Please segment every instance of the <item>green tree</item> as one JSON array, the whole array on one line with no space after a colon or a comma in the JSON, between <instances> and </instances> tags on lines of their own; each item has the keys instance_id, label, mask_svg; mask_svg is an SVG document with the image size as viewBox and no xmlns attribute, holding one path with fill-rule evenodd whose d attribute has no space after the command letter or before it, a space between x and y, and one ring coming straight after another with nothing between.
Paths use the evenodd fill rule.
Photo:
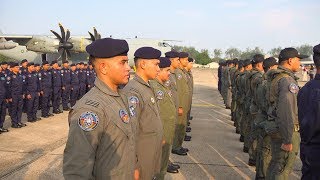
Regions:
<instances>
[{"instance_id":1,"label":"green tree","mask_svg":"<svg viewBox=\"0 0 320 180\"><path fill-rule=\"evenodd\" d=\"M203 65L205 65L212 62L212 60L209 55L209 51L206 49L202 49L197 55L195 58L196 59L196 63Z\"/></svg>"},{"instance_id":2,"label":"green tree","mask_svg":"<svg viewBox=\"0 0 320 180\"><path fill-rule=\"evenodd\" d=\"M239 58L241 54L241 51L239 49L235 48L234 48L230 47L232 48L227 49L225 53L225 57L228 59L232 59Z\"/></svg>"},{"instance_id":3,"label":"green tree","mask_svg":"<svg viewBox=\"0 0 320 180\"><path fill-rule=\"evenodd\" d=\"M214 52L214 58L221 58L222 54L222 50L220 49L214 49L213 54Z\"/></svg>"},{"instance_id":4,"label":"green tree","mask_svg":"<svg viewBox=\"0 0 320 180\"><path fill-rule=\"evenodd\" d=\"M273 48L269 51L269 54L273 57L278 57L280 53L280 52L282 49L280 46L279 47Z\"/></svg>"},{"instance_id":5,"label":"green tree","mask_svg":"<svg viewBox=\"0 0 320 180\"><path fill-rule=\"evenodd\" d=\"M258 47L256 47L253 49L247 48L245 51L241 52L240 59L250 59L256 54L263 54L264 56L264 53L262 49Z\"/></svg>"},{"instance_id":6,"label":"green tree","mask_svg":"<svg viewBox=\"0 0 320 180\"><path fill-rule=\"evenodd\" d=\"M313 54L313 47L307 44L302 45L297 47L296 48L300 54L307 55L309 56Z\"/></svg>"}]
</instances>

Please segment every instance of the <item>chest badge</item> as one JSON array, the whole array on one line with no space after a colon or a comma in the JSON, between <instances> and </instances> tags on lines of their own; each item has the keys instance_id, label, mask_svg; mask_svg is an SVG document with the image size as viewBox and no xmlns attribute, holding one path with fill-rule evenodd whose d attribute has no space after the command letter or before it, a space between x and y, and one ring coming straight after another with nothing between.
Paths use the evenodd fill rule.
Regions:
<instances>
[{"instance_id":1,"label":"chest badge","mask_svg":"<svg viewBox=\"0 0 320 180\"><path fill-rule=\"evenodd\" d=\"M163 100L164 95L163 91L159 90L158 92L157 90L157 99L161 100L162 98Z\"/></svg>"},{"instance_id":2,"label":"chest badge","mask_svg":"<svg viewBox=\"0 0 320 180\"><path fill-rule=\"evenodd\" d=\"M151 101L154 105L155 101L154 97L151 97Z\"/></svg>"},{"instance_id":3,"label":"chest badge","mask_svg":"<svg viewBox=\"0 0 320 180\"><path fill-rule=\"evenodd\" d=\"M130 119L128 114L126 110L121 109L120 111L119 109L119 114L120 118L122 121L123 122L127 124L130 122Z\"/></svg>"}]
</instances>

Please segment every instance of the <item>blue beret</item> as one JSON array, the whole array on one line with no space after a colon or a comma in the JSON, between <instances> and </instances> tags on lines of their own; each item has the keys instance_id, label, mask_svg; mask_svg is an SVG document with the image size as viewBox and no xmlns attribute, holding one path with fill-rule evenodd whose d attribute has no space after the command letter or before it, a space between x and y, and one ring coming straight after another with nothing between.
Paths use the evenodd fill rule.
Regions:
<instances>
[{"instance_id":1,"label":"blue beret","mask_svg":"<svg viewBox=\"0 0 320 180\"><path fill-rule=\"evenodd\" d=\"M43 61L42 64L43 65L49 64L49 62L47 61Z\"/></svg>"},{"instance_id":2,"label":"blue beret","mask_svg":"<svg viewBox=\"0 0 320 180\"><path fill-rule=\"evenodd\" d=\"M165 53L165 57L170 58L175 58L179 57L179 52L175 51L170 51Z\"/></svg>"},{"instance_id":3,"label":"blue beret","mask_svg":"<svg viewBox=\"0 0 320 180\"><path fill-rule=\"evenodd\" d=\"M63 60L62 63L64 64L65 63L69 63L69 61L67 60Z\"/></svg>"},{"instance_id":4,"label":"blue beret","mask_svg":"<svg viewBox=\"0 0 320 180\"><path fill-rule=\"evenodd\" d=\"M94 41L86 47L86 50L88 54L94 57L103 58L108 58L116 56L121 56L119 55L127 56L127 52L129 51L129 47L127 42L124 40L108 38L103 38L105 39L99 39L95 41Z\"/></svg>"},{"instance_id":5,"label":"blue beret","mask_svg":"<svg viewBox=\"0 0 320 180\"><path fill-rule=\"evenodd\" d=\"M71 66L75 66L77 65L73 63L69 66L73 67Z\"/></svg>"},{"instance_id":6,"label":"blue beret","mask_svg":"<svg viewBox=\"0 0 320 180\"><path fill-rule=\"evenodd\" d=\"M190 55L188 53L184 52L180 52L179 54L179 58L186 58Z\"/></svg>"},{"instance_id":7,"label":"blue beret","mask_svg":"<svg viewBox=\"0 0 320 180\"><path fill-rule=\"evenodd\" d=\"M152 47L142 47L138 49L137 49L134 54L135 58L150 59L159 59L161 55L161 51Z\"/></svg>"},{"instance_id":8,"label":"blue beret","mask_svg":"<svg viewBox=\"0 0 320 180\"><path fill-rule=\"evenodd\" d=\"M3 63L2 61L0 65L5 65L9 64L5 61L3 61Z\"/></svg>"},{"instance_id":9,"label":"blue beret","mask_svg":"<svg viewBox=\"0 0 320 180\"><path fill-rule=\"evenodd\" d=\"M52 66L54 64L57 63L59 62L57 60L53 60L51 63Z\"/></svg>"},{"instance_id":10,"label":"blue beret","mask_svg":"<svg viewBox=\"0 0 320 180\"><path fill-rule=\"evenodd\" d=\"M256 54L253 56L252 63L255 64L260 63L264 61L265 60L263 55L261 54Z\"/></svg>"},{"instance_id":11,"label":"blue beret","mask_svg":"<svg viewBox=\"0 0 320 180\"><path fill-rule=\"evenodd\" d=\"M21 59L21 64L29 61L26 60L28 59L23 59L22 61Z\"/></svg>"},{"instance_id":12,"label":"blue beret","mask_svg":"<svg viewBox=\"0 0 320 180\"><path fill-rule=\"evenodd\" d=\"M160 60L159 67L162 68L170 67L171 63L170 59L166 57L160 57L159 60Z\"/></svg>"},{"instance_id":13,"label":"blue beret","mask_svg":"<svg viewBox=\"0 0 320 180\"><path fill-rule=\"evenodd\" d=\"M14 67L19 66L19 64L15 62L11 62L10 65L10 67Z\"/></svg>"},{"instance_id":14,"label":"blue beret","mask_svg":"<svg viewBox=\"0 0 320 180\"><path fill-rule=\"evenodd\" d=\"M188 62L194 62L194 59L190 57L188 57Z\"/></svg>"},{"instance_id":15,"label":"blue beret","mask_svg":"<svg viewBox=\"0 0 320 180\"><path fill-rule=\"evenodd\" d=\"M37 63L33 66L37 67L41 65L40 64Z\"/></svg>"},{"instance_id":16,"label":"blue beret","mask_svg":"<svg viewBox=\"0 0 320 180\"><path fill-rule=\"evenodd\" d=\"M316 66L316 67L320 67L320 44L315 46L314 46L313 50L314 54L313 56L313 60Z\"/></svg>"},{"instance_id":17,"label":"blue beret","mask_svg":"<svg viewBox=\"0 0 320 180\"><path fill-rule=\"evenodd\" d=\"M27 67L32 66L33 65L34 67L34 63L33 62L29 62L31 63L28 63Z\"/></svg>"}]
</instances>

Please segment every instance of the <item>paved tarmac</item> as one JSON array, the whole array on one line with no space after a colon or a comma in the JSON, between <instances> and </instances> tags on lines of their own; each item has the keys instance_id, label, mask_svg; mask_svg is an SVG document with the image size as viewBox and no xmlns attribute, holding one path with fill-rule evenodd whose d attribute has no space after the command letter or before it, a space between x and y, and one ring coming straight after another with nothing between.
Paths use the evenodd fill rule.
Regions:
<instances>
[{"instance_id":1,"label":"paved tarmac","mask_svg":"<svg viewBox=\"0 0 320 180\"><path fill-rule=\"evenodd\" d=\"M165 179L202 179L254 179L255 175L255 168L247 165L248 158L248 154L242 152L243 145L239 140L239 135L235 133L235 129L233 123L230 119L230 110L225 109L223 105L222 99L217 90L217 74L216 70L208 69L194 69L193 71L195 84L192 111L193 120L191 122L192 132L187 134L192 135L192 141L183 143L185 147L189 148L188 156L183 156L171 155L170 159L181 166L180 173L176 174L168 174ZM48 180L63 179L62 172L62 164L63 152L68 133L67 112L32 123L27 123L29 126L19 129L15 129L9 128L11 132L0 134L0 179L6 179L10 180L21 179L43 179ZM289 179L300 179L301 175L301 163L299 158L297 158L294 169ZM10 120L6 119L5 127L10 127Z\"/></svg>"}]
</instances>

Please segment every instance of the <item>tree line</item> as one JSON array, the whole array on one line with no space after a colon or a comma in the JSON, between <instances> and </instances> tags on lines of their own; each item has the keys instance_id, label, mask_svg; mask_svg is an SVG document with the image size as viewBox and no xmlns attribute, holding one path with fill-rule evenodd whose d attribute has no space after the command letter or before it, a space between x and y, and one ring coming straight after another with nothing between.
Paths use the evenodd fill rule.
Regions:
<instances>
[{"instance_id":1,"label":"tree line","mask_svg":"<svg viewBox=\"0 0 320 180\"><path fill-rule=\"evenodd\" d=\"M252 58L254 54L261 54L266 55L268 54L269 56L278 57L278 56L280 52L283 48L281 47L277 47L273 48L267 52L264 52L264 50L258 47L252 48L246 48L245 50L241 50L237 48L231 47L224 51L218 48L213 50L211 54L208 49L201 49L200 51L191 46L192 47L182 46L174 46L173 48L178 51L185 51L189 53L191 57L195 59L197 64L205 65L212 62L218 62L222 59L236 59L234 58L243 59L248 59ZM310 56L313 52L312 50L313 46L306 44L294 48L296 48L301 54L302 54Z\"/></svg>"}]
</instances>

